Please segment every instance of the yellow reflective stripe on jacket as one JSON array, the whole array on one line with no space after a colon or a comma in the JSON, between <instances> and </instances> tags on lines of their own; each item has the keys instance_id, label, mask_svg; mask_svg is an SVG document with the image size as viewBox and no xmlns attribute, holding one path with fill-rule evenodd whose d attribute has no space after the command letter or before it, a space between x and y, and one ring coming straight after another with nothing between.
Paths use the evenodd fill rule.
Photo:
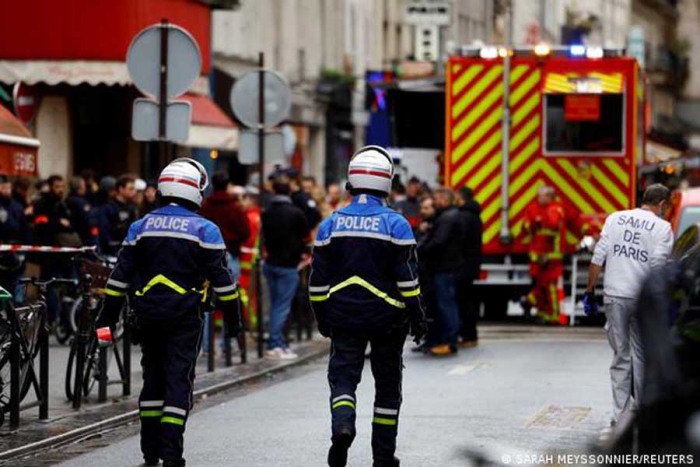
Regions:
<instances>
[{"instance_id":1,"label":"yellow reflective stripe on jacket","mask_svg":"<svg viewBox=\"0 0 700 467\"><path fill-rule=\"evenodd\" d=\"M187 294L187 291L166 277L161 273L150 280L147 284L141 291L137 291L136 294L138 296L142 296L155 286L161 284L171 288L176 292L182 295Z\"/></svg>"},{"instance_id":2,"label":"yellow reflective stripe on jacket","mask_svg":"<svg viewBox=\"0 0 700 467\"><path fill-rule=\"evenodd\" d=\"M406 308L404 303L389 296L387 293L383 292L365 280L358 276L354 276L332 287L329 292L328 296L342 289L351 285L357 285L364 288L393 306L400 308Z\"/></svg>"},{"instance_id":3,"label":"yellow reflective stripe on jacket","mask_svg":"<svg viewBox=\"0 0 700 467\"><path fill-rule=\"evenodd\" d=\"M540 230L536 233L540 235L551 236L556 236L560 233L559 232L558 230L550 229L542 229Z\"/></svg>"},{"instance_id":4,"label":"yellow reflective stripe on jacket","mask_svg":"<svg viewBox=\"0 0 700 467\"><path fill-rule=\"evenodd\" d=\"M223 302L231 301L236 299L239 298L239 294L237 290L236 292L233 293L228 295L218 296L218 300L222 301Z\"/></svg>"},{"instance_id":5,"label":"yellow reflective stripe on jacket","mask_svg":"<svg viewBox=\"0 0 700 467\"><path fill-rule=\"evenodd\" d=\"M121 297L126 296L126 292L124 291L117 291L112 289L106 288L105 287L104 292L105 294L110 296L117 297Z\"/></svg>"},{"instance_id":6,"label":"yellow reflective stripe on jacket","mask_svg":"<svg viewBox=\"0 0 700 467\"><path fill-rule=\"evenodd\" d=\"M420 295L421 292L420 287L416 288L416 289L408 291L402 291L400 292L402 296L407 298L414 297Z\"/></svg>"},{"instance_id":7,"label":"yellow reflective stripe on jacket","mask_svg":"<svg viewBox=\"0 0 700 467\"><path fill-rule=\"evenodd\" d=\"M309 298L311 302L318 302L325 301L329 299L329 295L327 294L323 294L325 295L310 295Z\"/></svg>"}]
</instances>

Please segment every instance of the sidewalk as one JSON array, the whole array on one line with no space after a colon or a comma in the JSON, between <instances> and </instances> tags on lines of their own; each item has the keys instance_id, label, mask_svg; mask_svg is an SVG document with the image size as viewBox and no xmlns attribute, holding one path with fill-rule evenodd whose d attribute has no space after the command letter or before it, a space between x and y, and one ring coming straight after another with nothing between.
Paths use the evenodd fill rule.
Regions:
<instances>
[{"instance_id":1,"label":"sidewalk","mask_svg":"<svg viewBox=\"0 0 700 467\"><path fill-rule=\"evenodd\" d=\"M67 443L115 426L121 425L137 419L138 414L137 400L142 384L140 361L141 353L139 347L132 348L131 397L122 397L122 384L108 386L108 402L97 404L97 384L89 398L83 400L83 408L76 413L64 394L65 376L69 347L57 344L53 339L50 347L49 382L49 421L38 421L38 407L21 412L19 429L13 432L9 431L9 419L0 429L0 465L5 460ZM329 349L327 340L316 339L292 345L292 349L301 357L296 361L272 361L258 358L254 342L248 341L248 364L240 364L240 355L233 354L233 366L225 368L223 353L217 355L215 372L207 373L207 355L201 354L197 366L197 377L195 381L195 398L226 390L233 386L258 379L262 377L306 362L327 353ZM110 367L110 379L119 377L113 361ZM24 402L35 400L31 391Z\"/></svg>"}]
</instances>

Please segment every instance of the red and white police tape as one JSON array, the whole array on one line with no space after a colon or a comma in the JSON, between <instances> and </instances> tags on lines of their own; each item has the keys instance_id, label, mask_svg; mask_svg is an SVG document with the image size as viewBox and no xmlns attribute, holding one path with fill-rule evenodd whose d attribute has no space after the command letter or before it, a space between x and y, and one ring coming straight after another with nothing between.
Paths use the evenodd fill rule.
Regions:
<instances>
[{"instance_id":1,"label":"red and white police tape","mask_svg":"<svg viewBox=\"0 0 700 467\"><path fill-rule=\"evenodd\" d=\"M81 247L77 248L73 247L60 247L46 246L24 245L0 245L0 252L34 253L44 252L47 253L83 253L97 250L96 247Z\"/></svg>"}]
</instances>

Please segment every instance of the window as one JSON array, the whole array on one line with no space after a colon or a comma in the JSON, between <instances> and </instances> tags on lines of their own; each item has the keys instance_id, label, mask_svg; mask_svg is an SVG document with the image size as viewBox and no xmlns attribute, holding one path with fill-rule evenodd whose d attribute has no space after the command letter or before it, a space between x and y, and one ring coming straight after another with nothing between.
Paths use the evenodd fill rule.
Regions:
<instances>
[{"instance_id":1,"label":"window","mask_svg":"<svg viewBox=\"0 0 700 467\"><path fill-rule=\"evenodd\" d=\"M571 94L545 94L545 132L544 136L545 146L545 155L555 155L559 156L587 154L623 155L625 143L624 120L624 106L625 100L623 94Z\"/></svg>"},{"instance_id":2,"label":"window","mask_svg":"<svg viewBox=\"0 0 700 467\"><path fill-rule=\"evenodd\" d=\"M687 228L700 223L700 206L688 206L683 209L679 218L677 227L676 232L676 237L677 237L683 234Z\"/></svg>"}]
</instances>

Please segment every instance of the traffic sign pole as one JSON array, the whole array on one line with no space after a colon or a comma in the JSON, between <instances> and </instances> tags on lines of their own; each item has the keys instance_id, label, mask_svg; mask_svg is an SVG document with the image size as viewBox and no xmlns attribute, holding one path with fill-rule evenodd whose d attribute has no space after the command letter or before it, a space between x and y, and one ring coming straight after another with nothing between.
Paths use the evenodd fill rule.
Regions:
<instances>
[{"instance_id":1,"label":"traffic sign pole","mask_svg":"<svg viewBox=\"0 0 700 467\"><path fill-rule=\"evenodd\" d=\"M169 153L169 145L166 139L167 131L167 90L168 68L168 46L169 28L167 19L162 19L160 29L160 81L159 104L159 133L160 145L159 143L161 164L164 165L170 162L171 156Z\"/></svg>"},{"instance_id":2,"label":"traffic sign pole","mask_svg":"<svg viewBox=\"0 0 700 467\"><path fill-rule=\"evenodd\" d=\"M265 111L264 60L264 52L259 52L259 91L258 96L259 124L258 131L259 145L258 143L260 173L259 186L260 199L262 199L264 193L265 167ZM261 255L258 255L257 262L256 294L258 315L257 317L258 345L258 354L259 358L263 358L264 354L263 349L264 318L262 305L261 268ZM261 252L263 248L263 238L261 235L259 248Z\"/></svg>"},{"instance_id":3,"label":"traffic sign pole","mask_svg":"<svg viewBox=\"0 0 700 467\"><path fill-rule=\"evenodd\" d=\"M159 136L162 140L166 137L167 125L166 119L167 113L167 95L168 61L168 19L162 19L160 27L160 81L159 104Z\"/></svg>"}]
</instances>

